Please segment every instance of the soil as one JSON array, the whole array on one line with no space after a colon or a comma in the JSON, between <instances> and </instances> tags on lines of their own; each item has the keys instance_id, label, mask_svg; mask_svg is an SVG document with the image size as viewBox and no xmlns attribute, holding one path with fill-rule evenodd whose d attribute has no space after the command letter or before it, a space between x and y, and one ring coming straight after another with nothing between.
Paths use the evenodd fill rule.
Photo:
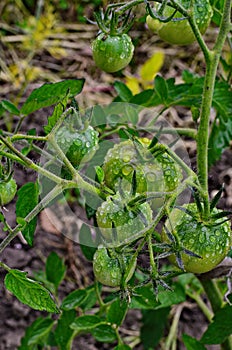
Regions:
<instances>
[{"instance_id":1,"label":"soil","mask_svg":"<svg viewBox=\"0 0 232 350\"><path fill-rule=\"evenodd\" d=\"M74 232L78 227L78 218L83 214L78 206L71 203L72 216L57 214L54 219L55 225L48 219L55 214L47 209L40 213L33 247L29 247L20 235L4 250L1 260L12 268L27 271L29 275L33 276L33 271L39 271L44 269L46 257L53 251L63 258L68 268L66 279L59 288L59 294L61 298L73 290L87 286L93 281L92 266L82 255L79 245L63 234L65 226L65 232ZM62 47L66 49L68 55L62 59L54 58L45 51L38 53L33 59L32 64L41 68L49 77L50 81L73 77L86 79L85 87L82 94L77 99L79 104L84 107L96 104L105 104L111 101L114 96L114 91L111 85L114 79L124 77L117 74L113 76L100 72L94 65L91 55L90 42L96 34L96 27L88 24L88 31L81 25L62 23L67 32L60 38ZM187 52L184 48L171 47L162 43L154 36L146 32L138 26L132 33L133 39L138 39L140 43L136 48L135 61L131 67L126 70L127 74L135 74L137 66L143 63L157 48L162 48L165 54L165 61L160 74L166 77L173 76L180 80L181 71L187 67L198 73L203 73L202 57L196 45L192 45ZM26 327L32 323L37 317L46 313L35 311L22 304L3 287L5 272L0 269L0 316L0 350L16 350L20 344L20 340L24 334ZM219 206L224 209L231 209L232 201L232 150L228 149L224 153L221 160L211 169L209 180L210 190L212 197L224 182L225 190ZM183 308L178 331L180 336L185 332L199 339L207 326L207 321L195 303L188 300ZM138 335L140 330L142 314L137 309L129 312L124 323L122 330L126 335ZM73 349L96 350L111 350L113 345L104 345L95 341L91 336L80 336L74 341ZM37 174L17 166L14 175L19 188L26 182L35 180ZM0 97L11 100L19 92L19 88L10 81L2 80ZM25 131L35 127L40 132L48 114L38 113L25 124ZM27 87L20 100L21 104L31 90L41 85L45 80L38 79L25 85ZM15 201L6 206L6 215L10 224L14 225L15 215ZM186 145L194 169L195 159L196 152L194 143L186 140ZM7 42L1 44L5 51L2 58L10 64L12 59L9 52ZM183 121L176 112L175 124L183 126ZM7 122L16 123L16 121L0 121L1 127L5 129ZM208 346L208 350L218 350L219 346ZM137 345L134 350L143 350L142 345ZM0 239L5 238L5 232L0 232ZM212 32L208 32L208 39L210 43ZM177 349L182 350L183 346L178 343ZM189 124L189 119L185 118L185 123Z\"/></svg>"}]
</instances>

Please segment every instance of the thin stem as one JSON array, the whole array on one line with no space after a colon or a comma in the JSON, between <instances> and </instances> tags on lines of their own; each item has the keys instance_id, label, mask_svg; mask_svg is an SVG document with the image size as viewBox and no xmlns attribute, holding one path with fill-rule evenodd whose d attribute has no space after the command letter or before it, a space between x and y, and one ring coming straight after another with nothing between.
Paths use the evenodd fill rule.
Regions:
<instances>
[{"instance_id":1,"label":"thin stem","mask_svg":"<svg viewBox=\"0 0 232 350\"><path fill-rule=\"evenodd\" d=\"M206 219L209 215L210 210L209 206L208 185L208 152L209 136L210 114L212 103L215 82L217 70L220 58L221 51L225 41L228 32L230 27L230 16L231 0L226 0L224 6L223 14L218 36L213 50L211 51L207 50L201 46L201 41L197 38L205 57L206 63L206 73L204 82L202 103L201 104L200 120L197 137L197 165L199 180L203 189L205 193L204 200L205 217ZM198 31L194 27L194 19L190 22L195 33Z\"/></svg>"},{"instance_id":2,"label":"thin stem","mask_svg":"<svg viewBox=\"0 0 232 350\"><path fill-rule=\"evenodd\" d=\"M183 304L181 304L176 307L175 312L168 336L165 343L165 350L169 350L173 342L176 340L177 336L178 326L181 314L183 309L185 305Z\"/></svg>"},{"instance_id":3,"label":"thin stem","mask_svg":"<svg viewBox=\"0 0 232 350\"><path fill-rule=\"evenodd\" d=\"M11 268L9 266L4 263L0 261L0 267L1 267L7 271L10 272Z\"/></svg>"}]
</instances>

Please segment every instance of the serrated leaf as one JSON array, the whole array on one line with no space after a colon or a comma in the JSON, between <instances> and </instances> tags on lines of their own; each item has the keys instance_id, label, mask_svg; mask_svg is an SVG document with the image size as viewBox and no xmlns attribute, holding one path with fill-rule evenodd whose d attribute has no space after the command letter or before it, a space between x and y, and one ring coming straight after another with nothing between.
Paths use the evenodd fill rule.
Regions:
<instances>
[{"instance_id":1,"label":"serrated leaf","mask_svg":"<svg viewBox=\"0 0 232 350\"><path fill-rule=\"evenodd\" d=\"M54 313L59 313L59 309L51 297L50 292L39 283L27 277L27 273L17 270L11 269L7 274L4 281L6 288L18 298L22 303L27 305L36 310L41 310Z\"/></svg>"},{"instance_id":2,"label":"serrated leaf","mask_svg":"<svg viewBox=\"0 0 232 350\"><path fill-rule=\"evenodd\" d=\"M63 311L61 316L58 320L57 326L54 333L55 338L56 342L59 347L59 349L66 350L71 350L71 346L74 330L70 328L70 326L73 322L75 320L76 314L75 310L72 310L68 311Z\"/></svg>"},{"instance_id":3,"label":"serrated leaf","mask_svg":"<svg viewBox=\"0 0 232 350\"><path fill-rule=\"evenodd\" d=\"M70 79L62 81L55 83L47 83L36 89L32 91L32 92L23 105L21 109L21 114L27 115L35 111L45 107L51 106L57 103L63 99L67 95L67 91L69 91L69 96L70 98L74 97L81 92L84 84L84 79Z\"/></svg>"},{"instance_id":4,"label":"serrated leaf","mask_svg":"<svg viewBox=\"0 0 232 350\"><path fill-rule=\"evenodd\" d=\"M128 303L124 300L117 298L118 299L114 300L112 304L111 304L107 313L107 322L108 320L111 324L115 324L119 326L121 325L124 319L127 312L128 307Z\"/></svg>"},{"instance_id":5,"label":"serrated leaf","mask_svg":"<svg viewBox=\"0 0 232 350\"><path fill-rule=\"evenodd\" d=\"M116 332L115 331L110 325L106 324L101 324L91 330L91 333L97 341L105 343L109 343L114 342L117 338Z\"/></svg>"},{"instance_id":6,"label":"serrated leaf","mask_svg":"<svg viewBox=\"0 0 232 350\"><path fill-rule=\"evenodd\" d=\"M160 70L164 62L164 53L161 51L154 53L141 67L139 71L139 75L141 76L142 81L147 82L153 81L153 80L155 76Z\"/></svg>"},{"instance_id":7,"label":"serrated leaf","mask_svg":"<svg viewBox=\"0 0 232 350\"><path fill-rule=\"evenodd\" d=\"M63 260L55 252L51 252L46 261L46 276L48 281L54 284L57 289L59 285L63 279L65 275L66 271L66 267Z\"/></svg>"},{"instance_id":8,"label":"serrated leaf","mask_svg":"<svg viewBox=\"0 0 232 350\"><path fill-rule=\"evenodd\" d=\"M84 331L86 331L87 332L101 324L105 322L99 317L95 315L85 315L83 316L77 317L72 323L70 327L77 332Z\"/></svg>"},{"instance_id":9,"label":"serrated leaf","mask_svg":"<svg viewBox=\"0 0 232 350\"><path fill-rule=\"evenodd\" d=\"M186 350L206 350L206 349L203 344L196 339L186 334L183 334L182 338L185 346L186 346Z\"/></svg>"},{"instance_id":10,"label":"serrated leaf","mask_svg":"<svg viewBox=\"0 0 232 350\"><path fill-rule=\"evenodd\" d=\"M208 326L208 328L203 335L201 339L201 342L205 344L220 344L224 342L226 338L232 334L232 306L230 305L226 305L226 306L222 308L218 311L214 315L212 323Z\"/></svg>"},{"instance_id":11,"label":"serrated leaf","mask_svg":"<svg viewBox=\"0 0 232 350\"><path fill-rule=\"evenodd\" d=\"M59 119L65 110L66 107L70 96L68 92L65 97L60 101L56 105L52 114L49 118L48 116L48 124L44 126L44 130L47 135L53 128L56 124Z\"/></svg>"},{"instance_id":12,"label":"serrated leaf","mask_svg":"<svg viewBox=\"0 0 232 350\"><path fill-rule=\"evenodd\" d=\"M25 218L35 207L38 203L39 195L38 183L28 182L19 189L17 193L16 211L17 221L20 222L20 220ZM22 231L22 233L25 239L30 246L32 246L33 245L34 235L37 223L37 217L36 217L30 221Z\"/></svg>"},{"instance_id":13,"label":"serrated leaf","mask_svg":"<svg viewBox=\"0 0 232 350\"><path fill-rule=\"evenodd\" d=\"M127 85L122 82L118 81L117 81L115 82L114 83L114 87L117 93L121 100L121 101L125 102L129 102L133 95L131 91Z\"/></svg>"},{"instance_id":14,"label":"serrated leaf","mask_svg":"<svg viewBox=\"0 0 232 350\"><path fill-rule=\"evenodd\" d=\"M34 321L26 330L24 337L21 340L21 344L18 349L19 350L27 350L35 348L31 346L36 345L43 345L44 341L47 337L53 326L54 322L52 319L39 317L39 318Z\"/></svg>"},{"instance_id":15,"label":"serrated leaf","mask_svg":"<svg viewBox=\"0 0 232 350\"><path fill-rule=\"evenodd\" d=\"M69 311L68 310L76 309L75 308L77 307L84 301L87 296L87 292L83 289L79 289L72 292L66 297L63 300L61 305L61 309Z\"/></svg>"},{"instance_id":16,"label":"serrated leaf","mask_svg":"<svg viewBox=\"0 0 232 350\"><path fill-rule=\"evenodd\" d=\"M167 320L170 310L169 306L168 308L163 308L156 310L149 310L143 311L143 315L142 322L143 324L141 328L141 333L140 335L142 343L144 347L144 350L149 350L150 348L154 349L158 344L163 334L167 321Z\"/></svg>"},{"instance_id":17,"label":"serrated leaf","mask_svg":"<svg viewBox=\"0 0 232 350\"><path fill-rule=\"evenodd\" d=\"M14 115L20 115L20 112L18 108L11 102L7 100L1 100L0 104L3 109Z\"/></svg>"}]
</instances>

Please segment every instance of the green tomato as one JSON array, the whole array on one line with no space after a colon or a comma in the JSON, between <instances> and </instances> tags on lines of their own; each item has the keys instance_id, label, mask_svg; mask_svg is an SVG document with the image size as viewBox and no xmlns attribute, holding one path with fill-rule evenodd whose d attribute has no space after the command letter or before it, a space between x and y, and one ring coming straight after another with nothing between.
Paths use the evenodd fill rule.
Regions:
<instances>
[{"instance_id":1,"label":"green tomato","mask_svg":"<svg viewBox=\"0 0 232 350\"><path fill-rule=\"evenodd\" d=\"M113 196L109 196L101 205L97 210L96 215L97 223L105 240L109 243L111 243L115 246L119 246L133 241L141 236L141 231L145 229L148 225L152 223L152 211L148 203L139 204L136 207L143 215L146 221L146 222L141 219L141 216L137 214L131 209L127 207L126 203L127 199L124 200L118 192Z\"/></svg>"},{"instance_id":2,"label":"green tomato","mask_svg":"<svg viewBox=\"0 0 232 350\"><path fill-rule=\"evenodd\" d=\"M166 153L158 153L158 155L153 157L147 147L148 147L151 141L146 138L140 138L139 140L144 148L143 150L141 147L142 156L144 152L144 160L140 157L133 141L129 140L124 141L117 144L107 152L104 162L103 167L105 175L105 182L107 186L113 190L117 190L120 183L125 190L129 190L132 182L133 173L134 169L136 171L137 193L154 192L169 192L176 189L183 177L181 169L171 157ZM158 199L153 201L160 202Z\"/></svg>"},{"instance_id":3,"label":"green tomato","mask_svg":"<svg viewBox=\"0 0 232 350\"><path fill-rule=\"evenodd\" d=\"M93 57L96 65L104 71L110 73L116 72L126 67L130 62L133 56L134 48L133 44L130 37L126 34L119 35L113 36L106 34L102 33L93 41L92 46Z\"/></svg>"},{"instance_id":4,"label":"green tomato","mask_svg":"<svg viewBox=\"0 0 232 350\"><path fill-rule=\"evenodd\" d=\"M63 151L74 167L78 167L81 162L86 162L90 160L93 156L98 148L98 132L93 129L92 126L88 126L85 130L76 130L73 128L67 126L63 126L57 131L56 136L56 140L58 144Z\"/></svg>"},{"instance_id":5,"label":"green tomato","mask_svg":"<svg viewBox=\"0 0 232 350\"><path fill-rule=\"evenodd\" d=\"M12 201L17 191L17 185L15 180L11 177L11 179L7 182L0 182L0 205L5 205Z\"/></svg>"},{"instance_id":6,"label":"green tomato","mask_svg":"<svg viewBox=\"0 0 232 350\"><path fill-rule=\"evenodd\" d=\"M112 252L105 247L101 246L96 250L93 259L93 268L94 274L97 280L103 284L108 286L115 287L119 287L121 283L123 276L123 270L127 273L126 282L128 282L132 277L136 267L136 259L133 265L130 269L130 271L126 271L129 267L131 258L128 256L122 256L122 262L124 266L121 265L117 256L112 256Z\"/></svg>"},{"instance_id":7,"label":"green tomato","mask_svg":"<svg viewBox=\"0 0 232 350\"><path fill-rule=\"evenodd\" d=\"M226 256L231 247L232 239L232 235L229 221L223 222L224 219L221 219L222 223L215 226L215 222L213 219L206 222L202 221L200 217L195 203L191 203L183 206L195 214L193 217L179 209L173 209L165 224L170 232L174 232L182 246L200 256L201 258L189 255L185 253L181 253L181 258L186 271L199 274L207 272L211 270L219 264ZM161 236L163 242L171 243L169 237L164 229ZM175 255L171 255L169 259L172 264L177 265ZM213 213L219 213L221 210L214 209Z\"/></svg>"},{"instance_id":8,"label":"green tomato","mask_svg":"<svg viewBox=\"0 0 232 350\"><path fill-rule=\"evenodd\" d=\"M187 45L192 43L196 40L195 36L187 19L182 20L178 21L170 21L166 23L160 22L159 20L151 18L150 14L146 20L149 29L157 33L161 39L171 44L183 45ZM203 0L196 0L194 3L194 14L196 23L201 33L204 34L209 25L213 12L209 0L201 1ZM173 7L166 6L163 15L168 18L174 11ZM182 0L178 2L187 10L190 6L190 0ZM178 10L174 17L175 18L182 18L183 16Z\"/></svg>"}]
</instances>

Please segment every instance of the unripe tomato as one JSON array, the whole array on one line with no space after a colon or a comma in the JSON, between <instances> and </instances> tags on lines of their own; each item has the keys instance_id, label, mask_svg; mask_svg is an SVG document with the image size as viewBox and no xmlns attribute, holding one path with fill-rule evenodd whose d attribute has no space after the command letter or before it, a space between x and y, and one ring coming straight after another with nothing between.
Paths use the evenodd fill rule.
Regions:
<instances>
[{"instance_id":1,"label":"unripe tomato","mask_svg":"<svg viewBox=\"0 0 232 350\"><path fill-rule=\"evenodd\" d=\"M89 126L83 130L77 130L71 127L65 125L60 128L57 132L56 136L56 140L58 144L72 164L76 167L82 162L86 162L91 159L98 148L98 132L91 127L93 126Z\"/></svg>"},{"instance_id":2,"label":"unripe tomato","mask_svg":"<svg viewBox=\"0 0 232 350\"><path fill-rule=\"evenodd\" d=\"M215 225L215 220L210 220L207 222L202 221L198 213L197 207L195 203L191 203L183 206L195 214L193 217L179 209L173 209L165 224L170 232L174 231L183 247L193 252L202 258L191 256L185 253L181 253L181 257L186 271L198 274L208 272L218 265L226 256L231 246L232 240L232 235L229 221L223 222L219 225ZM165 229L162 232L162 240L167 243L171 243ZM171 255L169 259L171 263L177 265L175 255ZM221 211L217 209L214 209L214 214Z\"/></svg>"},{"instance_id":3,"label":"unripe tomato","mask_svg":"<svg viewBox=\"0 0 232 350\"><path fill-rule=\"evenodd\" d=\"M146 21L149 29L157 33L161 39L171 44L183 45L187 45L192 43L196 40L195 36L187 19L182 20L178 21L170 21L166 23L160 22L159 20L151 18L148 14ZM201 33L204 34L209 25L213 12L209 0L204 1L200 0L196 0L194 3L194 14L197 26L198 26ZM174 10L171 6L165 6L163 16L167 17L171 16ZM186 10L190 8L190 0L180 0L179 2ZM174 17L175 18L182 18L183 16L178 10Z\"/></svg>"},{"instance_id":4,"label":"unripe tomato","mask_svg":"<svg viewBox=\"0 0 232 350\"><path fill-rule=\"evenodd\" d=\"M103 70L103 71L111 73L116 72L126 67L130 62L133 56L134 46L129 35L125 34L112 36L108 34L101 33L93 42L92 45L93 58L97 66Z\"/></svg>"},{"instance_id":5,"label":"unripe tomato","mask_svg":"<svg viewBox=\"0 0 232 350\"><path fill-rule=\"evenodd\" d=\"M11 177L11 179L7 182L0 182L0 205L5 205L12 201L17 191L17 185L15 180Z\"/></svg>"},{"instance_id":6,"label":"unripe tomato","mask_svg":"<svg viewBox=\"0 0 232 350\"><path fill-rule=\"evenodd\" d=\"M129 140L124 141L117 144L107 152L104 162L103 167L105 175L105 182L107 186L113 190L117 190L120 182L123 188L129 190L132 181L133 171L136 171L137 193L152 192L169 192L176 189L183 177L181 169L171 157L166 153L160 153L156 156L153 157L147 147L148 147L151 141L146 138L140 138L139 140L144 148L144 157L148 156L149 160L144 160L140 157L133 141ZM142 154L143 156L143 149L141 149Z\"/></svg>"},{"instance_id":7,"label":"unripe tomato","mask_svg":"<svg viewBox=\"0 0 232 350\"><path fill-rule=\"evenodd\" d=\"M96 251L94 255L93 262L93 268L94 274L97 280L103 284L108 286L115 287L120 286L123 276L123 272L124 274L129 266L130 262L130 256L123 256L122 259L123 259L124 271L122 271L122 267L120 265L119 259L115 256L110 256L110 251L106 247L100 246ZM136 259L128 274L126 278L127 283L132 277L136 267Z\"/></svg>"},{"instance_id":8,"label":"unripe tomato","mask_svg":"<svg viewBox=\"0 0 232 350\"><path fill-rule=\"evenodd\" d=\"M116 195L107 197L107 200L103 202L97 210L96 215L97 223L105 240L117 246L130 242L140 237L140 232L146 228L145 224L139 215L125 205L125 201L121 197L119 193L116 193ZM136 205L136 208L142 213L144 217L147 222L147 226L152 223L152 211L148 203L144 202L146 203Z\"/></svg>"}]
</instances>

